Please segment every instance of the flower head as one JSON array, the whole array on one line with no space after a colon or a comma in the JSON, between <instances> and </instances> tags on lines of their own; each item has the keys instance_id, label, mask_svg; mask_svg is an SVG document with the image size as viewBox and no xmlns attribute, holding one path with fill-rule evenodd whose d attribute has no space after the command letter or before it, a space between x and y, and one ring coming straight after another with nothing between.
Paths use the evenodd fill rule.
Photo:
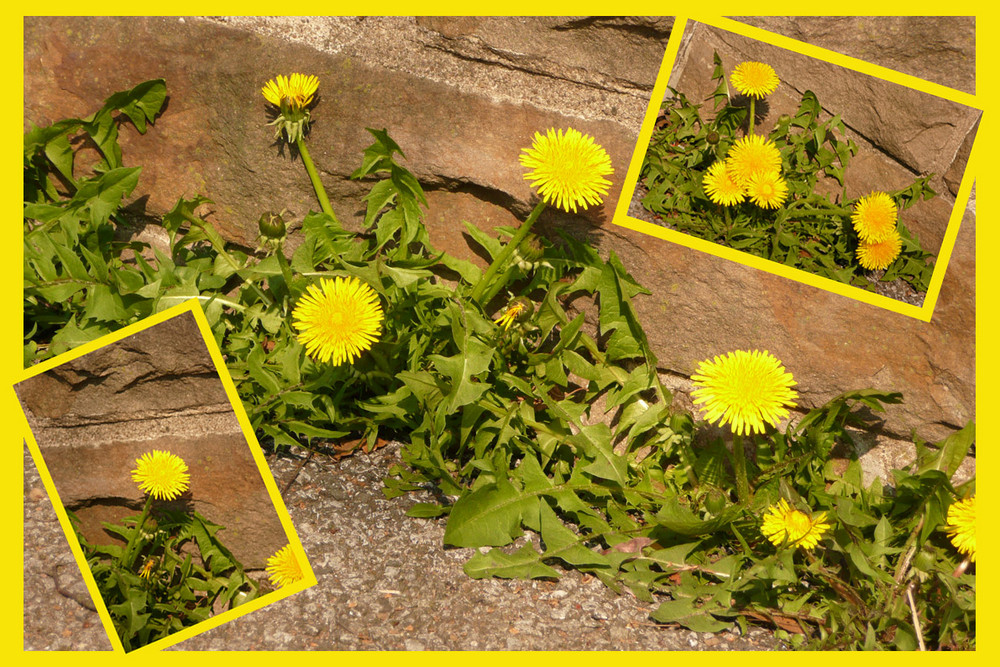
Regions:
<instances>
[{"instance_id":1,"label":"flower head","mask_svg":"<svg viewBox=\"0 0 1000 667\"><path fill-rule=\"evenodd\" d=\"M780 82L773 68L765 63L746 61L736 66L731 76L731 82L742 94L760 99L774 92Z\"/></svg>"},{"instance_id":2,"label":"flower head","mask_svg":"<svg viewBox=\"0 0 1000 667\"><path fill-rule=\"evenodd\" d=\"M520 320L529 315L532 309L531 303L526 297L518 297L510 301L503 313L501 313L495 320L498 325L503 326L505 331L510 329L514 322Z\"/></svg>"},{"instance_id":3,"label":"flower head","mask_svg":"<svg viewBox=\"0 0 1000 667\"><path fill-rule=\"evenodd\" d=\"M807 550L813 549L818 543L823 534L832 527L826 520L827 514L823 512L810 516L798 510L792 508L785 499L781 499L778 504L769 508L762 521L761 532L776 546L797 546Z\"/></svg>"},{"instance_id":4,"label":"flower head","mask_svg":"<svg viewBox=\"0 0 1000 667\"><path fill-rule=\"evenodd\" d=\"M875 192L857 201L855 205L852 220L854 228L862 242L875 243L883 240L890 236L896 229L897 209L895 202L884 192Z\"/></svg>"},{"instance_id":5,"label":"flower head","mask_svg":"<svg viewBox=\"0 0 1000 667\"><path fill-rule=\"evenodd\" d=\"M293 110L300 110L308 106L313 101L313 96L318 89L319 81L316 76L294 73L288 77L280 74L274 79L267 82L262 89L262 93L268 102L276 106Z\"/></svg>"},{"instance_id":6,"label":"flower head","mask_svg":"<svg viewBox=\"0 0 1000 667\"><path fill-rule=\"evenodd\" d=\"M791 374L786 372L780 361L768 352L739 350L700 364L695 374L691 376L697 388L691 393L694 403L701 406L707 421L731 425L732 432L739 435L765 432L765 422L774 425L789 415L786 406L792 406L797 395L790 387L796 384Z\"/></svg>"},{"instance_id":7,"label":"flower head","mask_svg":"<svg viewBox=\"0 0 1000 667\"><path fill-rule=\"evenodd\" d=\"M189 481L188 468L181 458L171 453L164 451L154 450L141 456L136 462L137 468L131 471L133 481L137 483L141 492L150 494L153 498L161 500L172 500L188 489Z\"/></svg>"},{"instance_id":8,"label":"flower head","mask_svg":"<svg viewBox=\"0 0 1000 667\"><path fill-rule=\"evenodd\" d=\"M545 135L535 132L531 148L524 149L519 159L521 165L532 170L524 175L546 203L553 204L566 211L576 213L578 207L583 208L600 203L612 183L603 177L613 173L610 158L606 151L591 137L569 127L566 131L549 129Z\"/></svg>"},{"instance_id":9,"label":"flower head","mask_svg":"<svg viewBox=\"0 0 1000 667\"><path fill-rule=\"evenodd\" d=\"M961 501L953 503L949 508L947 514L947 525L946 530L953 544L959 552L969 557L970 561L975 562L976 548L976 497L972 496Z\"/></svg>"},{"instance_id":10,"label":"flower head","mask_svg":"<svg viewBox=\"0 0 1000 667\"><path fill-rule=\"evenodd\" d=\"M776 209L781 207L787 197L788 189L786 181L776 172L757 172L750 177L746 184L747 197L756 205L765 209Z\"/></svg>"},{"instance_id":11,"label":"flower head","mask_svg":"<svg viewBox=\"0 0 1000 667\"><path fill-rule=\"evenodd\" d=\"M287 77L280 75L266 83L262 90L265 99L279 109L279 114L271 124L277 126L277 138L284 129L288 142L294 142L303 136L305 129L310 121L310 113L307 107L311 104L320 82L316 76L294 73Z\"/></svg>"},{"instance_id":12,"label":"flower head","mask_svg":"<svg viewBox=\"0 0 1000 667\"><path fill-rule=\"evenodd\" d=\"M352 361L370 348L377 338L384 315L376 293L366 284L353 277L345 279L338 277L332 280L324 278L319 283L308 286L306 295L300 298L292 314L295 328L299 330L298 339L306 348L306 352L319 362L329 362L335 366Z\"/></svg>"},{"instance_id":13,"label":"flower head","mask_svg":"<svg viewBox=\"0 0 1000 667\"><path fill-rule=\"evenodd\" d=\"M148 558L145 562L139 574L140 577L148 580L151 576L156 564L156 558Z\"/></svg>"},{"instance_id":14,"label":"flower head","mask_svg":"<svg viewBox=\"0 0 1000 667\"><path fill-rule=\"evenodd\" d=\"M745 195L742 187L732 176L724 161L717 161L710 166L703 180L703 185L705 192L714 203L727 206L739 204L745 200Z\"/></svg>"},{"instance_id":15,"label":"flower head","mask_svg":"<svg viewBox=\"0 0 1000 667\"><path fill-rule=\"evenodd\" d=\"M304 576L293 551L290 545L286 545L272 556L268 560L266 570L272 583L280 587L288 585L296 582L302 580Z\"/></svg>"},{"instance_id":16,"label":"flower head","mask_svg":"<svg viewBox=\"0 0 1000 667\"><path fill-rule=\"evenodd\" d=\"M773 142L759 135L747 135L738 140L729 150L726 159L727 169L734 179L743 186L747 184L752 176L758 173L779 173L782 161L780 152Z\"/></svg>"},{"instance_id":17,"label":"flower head","mask_svg":"<svg viewBox=\"0 0 1000 667\"><path fill-rule=\"evenodd\" d=\"M887 238L877 242L861 242L858 247L856 253L859 264L864 268L870 270L879 270L887 268L900 254L902 241L898 232L894 229Z\"/></svg>"}]
</instances>

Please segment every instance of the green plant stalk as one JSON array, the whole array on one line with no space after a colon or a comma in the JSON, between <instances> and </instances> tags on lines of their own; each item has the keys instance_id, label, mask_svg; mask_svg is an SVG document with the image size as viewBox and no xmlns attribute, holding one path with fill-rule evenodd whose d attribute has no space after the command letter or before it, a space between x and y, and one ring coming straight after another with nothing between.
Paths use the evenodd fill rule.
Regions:
<instances>
[{"instance_id":1,"label":"green plant stalk","mask_svg":"<svg viewBox=\"0 0 1000 667\"><path fill-rule=\"evenodd\" d=\"M212 246L225 261L231 266L236 274L243 269L232 257L221 243L217 240L218 232L213 229L211 234L207 230L204 234ZM269 306L273 305L273 300L262 291L259 288L256 284L249 280L244 279L244 283L254 290L264 303ZM187 213L183 213L183 217L191 224L204 229L205 222Z\"/></svg>"},{"instance_id":2,"label":"green plant stalk","mask_svg":"<svg viewBox=\"0 0 1000 667\"><path fill-rule=\"evenodd\" d=\"M305 142L304 138L300 135L295 142L298 149L304 165L314 188L315 193L320 204L322 211L331 217L338 226L340 225L339 221L333 211L324 187L319 177L315 166Z\"/></svg>"},{"instance_id":3,"label":"green plant stalk","mask_svg":"<svg viewBox=\"0 0 1000 667\"><path fill-rule=\"evenodd\" d=\"M738 500L741 505L748 506L751 499L751 494L748 481L746 460L744 448L743 437L734 433L733 440L733 453L732 457L734 472L736 478L737 496Z\"/></svg>"},{"instance_id":4,"label":"green plant stalk","mask_svg":"<svg viewBox=\"0 0 1000 667\"><path fill-rule=\"evenodd\" d=\"M596 341L588 335L581 333L581 341L590 353L597 364L606 365L619 384L624 385L628 377L628 373L622 368L608 364L607 365L606 356L598 347ZM664 388L661 381L657 380L655 387L656 394L660 401L668 405L671 401L665 393ZM559 319L560 325L564 327L569 324L569 319L565 312L559 309L555 312Z\"/></svg>"},{"instance_id":5,"label":"green plant stalk","mask_svg":"<svg viewBox=\"0 0 1000 667\"><path fill-rule=\"evenodd\" d=\"M281 270L283 278L285 282L286 288L290 297L291 291L291 286L293 278L290 267L283 251L283 244L279 243L275 253L277 261Z\"/></svg>"},{"instance_id":6,"label":"green plant stalk","mask_svg":"<svg viewBox=\"0 0 1000 667\"><path fill-rule=\"evenodd\" d=\"M832 208L805 208L795 213L797 217L812 216L821 217L835 215L848 216L853 214L853 209L838 207ZM786 211L791 210L789 206Z\"/></svg>"},{"instance_id":7,"label":"green plant stalk","mask_svg":"<svg viewBox=\"0 0 1000 667\"><path fill-rule=\"evenodd\" d=\"M750 98L750 103L748 121L748 136L753 135L754 126L755 122L755 99L751 94Z\"/></svg>"},{"instance_id":8,"label":"green plant stalk","mask_svg":"<svg viewBox=\"0 0 1000 667\"><path fill-rule=\"evenodd\" d=\"M537 219L546 206L546 201L542 200L517 230L514 236L490 265L485 273L470 293L470 298L481 305L484 305L482 298L485 291L492 282L501 268L505 268L513 253L528 234Z\"/></svg>"},{"instance_id":9,"label":"green plant stalk","mask_svg":"<svg viewBox=\"0 0 1000 667\"><path fill-rule=\"evenodd\" d=\"M511 276L514 272L515 267L512 265L507 267L503 274L499 280L495 280L493 285L488 288L482 296L482 303L489 303L496 295L503 286L509 282Z\"/></svg>"},{"instance_id":10,"label":"green plant stalk","mask_svg":"<svg viewBox=\"0 0 1000 667\"><path fill-rule=\"evenodd\" d=\"M123 554L121 564L124 569L131 570L136 555L134 552L143 527L149 515L152 506L153 496L148 495L143 510Z\"/></svg>"}]
</instances>

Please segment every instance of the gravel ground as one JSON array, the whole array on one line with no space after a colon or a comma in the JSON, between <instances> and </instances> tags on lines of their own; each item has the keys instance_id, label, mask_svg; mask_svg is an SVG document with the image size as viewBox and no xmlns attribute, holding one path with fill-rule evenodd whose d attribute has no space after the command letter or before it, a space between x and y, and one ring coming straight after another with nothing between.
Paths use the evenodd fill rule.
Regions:
<instances>
[{"instance_id":1,"label":"gravel ground","mask_svg":"<svg viewBox=\"0 0 1000 667\"><path fill-rule=\"evenodd\" d=\"M444 521L406 517L405 512L414 503L429 498L409 497L385 500L380 483L390 465L398 459L398 444L367 454L359 454L337 461L320 456L306 463L284 498L318 580L319 585L178 644L170 650L756 650L782 648L767 631L757 628L743 638L734 630L713 635L653 624L648 617L654 606L640 602L629 594L616 595L594 578L570 571L558 581L472 580L461 569L473 550L442 548ZM25 649L108 650L109 644L32 463L26 453L25 496ZM294 477L298 461L277 457L269 462L280 489Z\"/></svg>"}]
</instances>

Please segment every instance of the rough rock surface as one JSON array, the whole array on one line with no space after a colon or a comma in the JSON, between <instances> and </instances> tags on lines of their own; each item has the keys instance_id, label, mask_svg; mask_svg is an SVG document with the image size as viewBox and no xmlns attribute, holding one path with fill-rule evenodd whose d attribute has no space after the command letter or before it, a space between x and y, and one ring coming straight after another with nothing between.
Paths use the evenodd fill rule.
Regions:
<instances>
[{"instance_id":1,"label":"rough rock surface","mask_svg":"<svg viewBox=\"0 0 1000 667\"><path fill-rule=\"evenodd\" d=\"M507 19L319 18L307 19L50 18L25 21L26 63L25 99L27 120L40 124L93 111L107 94L148 78L165 76L170 96L167 110L145 138L124 131L125 162L144 166L135 207L154 215L169 209L180 195L205 194L215 201L210 218L231 240L252 245L258 214L287 207L297 216L316 206L300 164L281 153L266 122L260 86L277 72L314 72L322 81L310 147L339 216L350 224L360 217L359 184L348 179L369 139L362 127L386 127L407 154L407 163L429 191L431 237L440 249L472 257L459 223L467 218L484 228L515 223L531 209L532 196L515 158L536 130L570 125L597 137L613 157L615 186L604 206L580 216L543 215L542 228L560 228L592 239L605 253L614 250L637 279L654 292L636 303L664 369L688 375L701 360L733 349L766 348L781 358L797 379L806 408L845 390L868 387L903 391L907 402L887 413L885 429L902 436L913 430L933 440L974 418L974 213L967 211L932 322L925 323L619 228L609 224L671 25L670 21L530 18ZM968 91L975 75L969 18L867 18L851 23L850 39L836 41L843 18L758 19L769 29L842 51ZM970 139L968 122L930 144L943 172ZM845 118L870 104L865 95L836 97L823 79L814 88L821 101L843 101ZM899 160L916 160L917 145L903 134ZM899 45L884 52L871 46L888 40Z\"/></svg>"},{"instance_id":2,"label":"rough rock surface","mask_svg":"<svg viewBox=\"0 0 1000 667\"><path fill-rule=\"evenodd\" d=\"M127 422L150 417L173 416L182 411L192 414L232 411L229 401L193 316L187 313L144 330L18 384L18 393L24 403L30 406L34 423L43 428L73 427L110 422Z\"/></svg>"},{"instance_id":3,"label":"rough rock surface","mask_svg":"<svg viewBox=\"0 0 1000 667\"><path fill-rule=\"evenodd\" d=\"M472 549L441 549L445 521L409 518L404 514L414 502L430 502L430 496L385 500L380 488L386 469L398 460L398 444L367 454L358 454L338 462L316 458L304 466L284 498L318 581L318 585L176 645L177 650L743 650L781 649L781 644L762 628L754 628L743 638L734 629L713 635L657 625L647 618L653 606L638 601L630 594L616 595L597 580L571 572L558 581L471 580L461 568L472 554ZM25 649L107 650L109 645L66 544L30 460L26 457L25 554ZM269 462L280 487L293 480L299 461L276 457Z\"/></svg>"},{"instance_id":4,"label":"rough rock surface","mask_svg":"<svg viewBox=\"0 0 1000 667\"><path fill-rule=\"evenodd\" d=\"M904 73L967 93L975 94L975 68L970 66L976 58L976 29L974 17L906 16L867 17L863 16L739 16L735 20Z\"/></svg>"},{"instance_id":5,"label":"rough rock surface","mask_svg":"<svg viewBox=\"0 0 1000 667\"><path fill-rule=\"evenodd\" d=\"M281 523L193 316L185 313L15 385L33 433L63 505L77 515L83 535L94 544L110 544L119 539L103 531L102 522L114 522L141 512L145 499L129 475L138 457L152 450L171 451L188 464L191 489L174 502L156 502L154 509L190 509L225 527L219 538L248 569L263 568L268 557L288 542Z\"/></svg>"}]
</instances>

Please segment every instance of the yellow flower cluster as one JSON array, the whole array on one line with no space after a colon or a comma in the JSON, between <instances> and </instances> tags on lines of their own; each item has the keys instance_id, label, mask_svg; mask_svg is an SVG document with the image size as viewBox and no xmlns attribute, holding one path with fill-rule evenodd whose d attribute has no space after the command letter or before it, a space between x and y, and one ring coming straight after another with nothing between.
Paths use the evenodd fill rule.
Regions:
<instances>
[{"instance_id":1,"label":"yellow flower cluster","mask_svg":"<svg viewBox=\"0 0 1000 667\"><path fill-rule=\"evenodd\" d=\"M329 363L334 366L352 362L359 357L377 341L384 317L377 293L371 287L354 277L345 278L337 277L333 279L324 278L317 284L309 285L292 312L293 324L298 331L298 340L306 349L307 354L318 362Z\"/></svg>"},{"instance_id":2,"label":"yellow flower cluster","mask_svg":"<svg viewBox=\"0 0 1000 667\"><path fill-rule=\"evenodd\" d=\"M284 132L287 142L295 143L303 138L311 119L308 107L312 103L320 82L316 76L294 73L289 76L279 75L265 84L261 91L266 100L277 108L277 115L270 124L277 127L276 139Z\"/></svg>"},{"instance_id":3,"label":"yellow flower cluster","mask_svg":"<svg viewBox=\"0 0 1000 667\"><path fill-rule=\"evenodd\" d=\"M729 424L733 433L740 435L766 432L766 423L775 426L789 415L787 407L792 406L797 395L791 387L796 384L794 378L771 352L738 350L700 363L692 378L696 389L691 394L693 402L704 412L706 421L722 425Z\"/></svg>"},{"instance_id":4,"label":"yellow flower cluster","mask_svg":"<svg viewBox=\"0 0 1000 667\"><path fill-rule=\"evenodd\" d=\"M274 79L267 82L261 91L266 100L277 107L282 108L283 104L288 108L294 110L300 110L306 107L311 103L319 85L317 76L294 73L289 76L279 75Z\"/></svg>"},{"instance_id":5,"label":"yellow flower cluster","mask_svg":"<svg viewBox=\"0 0 1000 667\"><path fill-rule=\"evenodd\" d=\"M545 135L535 132L531 148L525 148L519 157L520 164L532 171L523 174L545 202L568 212L576 213L578 208L584 209L602 202L603 196L607 195L611 182L604 177L613 173L610 156L592 137L572 128L564 130L549 129Z\"/></svg>"},{"instance_id":6,"label":"yellow flower cluster","mask_svg":"<svg viewBox=\"0 0 1000 667\"><path fill-rule=\"evenodd\" d=\"M974 494L973 496L954 503L948 508L946 531L957 550L971 561L975 563L976 551L976 498Z\"/></svg>"},{"instance_id":7,"label":"yellow flower cluster","mask_svg":"<svg viewBox=\"0 0 1000 667\"><path fill-rule=\"evenodd\" d=\"M496 323L504 328L505 331L509 330L511 327L527 309L527 304L519 300L513 300L506 308L503 313L496 318Z\"/></svg>"},{"instance_id":8,"label":"yellow flower cluster","mask_svg":"<svg viewBox=\"0 0 1000 667\"><path fill-rule=\"evenodd\" d=\"M136 460L136 469L131 471L133 480L142 492L150 495L154 498L160 500L174 500L188 489L190 481L188 469L183 459L167 451L154 450L144 454Z\"/></svg>"},{"instance_id":9,"label":"yellow flower cluster","mask_svg":"<svg viewBox=\"0 0 1000 667\"><path fill-rule=\"evenodd\" d=\"M760 62L748 61L741 63L734 69L730 79L733 85L744 95L760 99L774 92L780 82L774 69L769 65Z\"/></svg>"},{"instance_id":10,"label":"yellow flower cluster","mask_svg":"<svg viewBox=\"0 0 1000 667\"><path fill-rule=\"evenodd\" d=\"M827 520L826 511L811 516L792 507L783 497L777 504L769 508L762 521L761 532L774 545L780 547L800 547L808 551L816 547L822 537L832 526Z\"/></svg>"},{"instance_id":11,"label":"yellow flower cluster","mask_svg":"<svg viewBox=\"0 0 1000 667\"><path fill-rule=\"evenodd\" d=\"M897 206L890 196L883 192L874 192L856 201L854 206L853 225L859 239L859 245L856 253L859 264L864 268L870 270L885 270L901 253L902 240L897 228Z\"/></svg>"},{"instance_id":12,"label":"yellow flower cluster","mask_svg":"<svg viewBox=\"0 0 1000 667\"><path fill-rule=\"evenodd\" d=\"M763 209L777 209L783 205L788 195L788 187L781 175L781 155L774 143L759 135L747 135L740 139L730 148L725 159L711 165L703 180L704 191L714 203L726 206L736 205L748 199Z\"/></svg>"},{"instance_id":13,"label":"yellow flower cluster","mask_svg":"<svg viewBox=\"0 0 1000 667\"><path fill-rule=\"evenodd\" d=\"M300 566L290 545L286 545L272 556L268 560L266 570L272 583L279 587L283 587L304 579L304 574Z\"/></svg>"}]
</instances>

